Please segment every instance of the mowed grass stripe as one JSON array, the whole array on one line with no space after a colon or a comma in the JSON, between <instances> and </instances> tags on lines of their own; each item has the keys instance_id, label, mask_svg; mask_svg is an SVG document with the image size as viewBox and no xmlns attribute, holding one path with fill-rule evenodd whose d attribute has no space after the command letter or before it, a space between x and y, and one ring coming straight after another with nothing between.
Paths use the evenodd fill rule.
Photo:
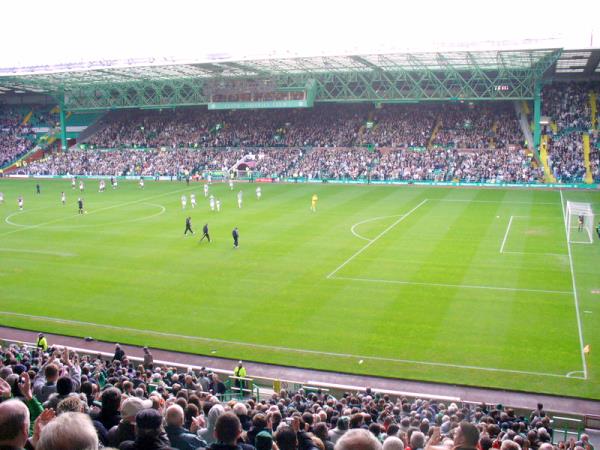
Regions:
<instances>
[{"instance_id":1,"label":"mowed grass stripe","mask_svg":"<svg viewBox=\"0 0 600 450\"><path fill-rule=\"evenodd\" d=\"M329 272L366 243L350 233L350 226L364 218L406 212L422 198L470 196L481 209L496 208L501 216L509 212L546 215L552 210L550 192L437 189L402 187L312 185L263 185L263 200L255 200L254 185L244 185L244 209L237 210L234 193L218 184L210 189L224 204L221 214L211 214L202 195L195 210L181 211L178 193L159 200L167 209L163 215L146 222L85 229L48 231L41 228L0 238L0 247L76 252L77 257L59 259L48 255L0 254L0 294L4 310L90 322L90 317L100 317L110 325L265 345L280 346L322 352L301 355L231 344L212 349L211 345L171 338L47 323L41 329L83 335L91 331L95 337L209 354L216 349L217 355L370 374L594 396L596 390L581 380L560 378L561 373L578 369L570 365L572 330L558 324L569 314L555 296L538 293L494 297L493 302L486 302L483 291L430 286L406 286L324 279ZM458 248L456 256L477 250L471 266L492 246L494 228L474 235L475 225L462 228L469 233L448 234L442 248ZM107 202L123 203L185 187L183 183L149 183L143 192L133 183L121 183L120 189L92 199L91 205ZM501 308L503 341L520 343L514 352L493 353L495 330L459 334L482 314L494 315L494 308ZM398 360L457 363L463 359L479 366L509 370L523 368L560 375L541 382L537 376L511 372L510 378L473 369L402 362ZM404 254L418 254L423 243L414 236L429 239L426 220L420 232L408 233L400 222L388 245L408 246ZM42 181L42 196L26 200L26 207L59 206L60 191L70 183ZM197 238L183 238L183 219L190 212L197 230L208 219L215 242L209 246L197 243ZM2 217L15 210L16 193L31 182L0 180L7 202L0 207ZM373 271L394 273L403 254L388 253L373 260ZM539 336L549 331L543 324L552 324L551 344L560 362L544 349L534 361ZM385 358L358 365L355 359L326 356L326 352ZM97 214L109 223L129 214L118 207ZM240 226L242 247L235 251L231 248L231 227ZM540 321L518 318L517 310L530 304ZM540 266L537 282L551 284L555 275ZM310 197L315 191L320 197L317 214L309 213ZM367 226L372 238L396 219L377 225ZM32 321L2 318L2 323L32 327ZM465 314L452 314L443 308L450 304ZM439 202L452 209L466 202ZM588 268L590 284L594 279L593 270ZM434 267L439 261L422 261ZM192 188L201 195L200 184ZM13 229L5 223L0 230ZM513 324L519 319L523 330ZM523 286L526 278L514 283ZM45 197L53 189L57 195ZM128 212L133 217L141 210Z\"/></svg>"}]
</instances>

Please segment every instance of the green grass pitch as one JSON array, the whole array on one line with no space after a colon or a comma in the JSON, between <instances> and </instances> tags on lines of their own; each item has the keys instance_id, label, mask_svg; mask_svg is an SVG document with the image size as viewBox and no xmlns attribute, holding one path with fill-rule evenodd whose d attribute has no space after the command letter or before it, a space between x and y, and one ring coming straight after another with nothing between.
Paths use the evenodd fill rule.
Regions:
<instances>
[{"instance_id":1,"label":"green grass pitch","mask_svg":"<svg viewBox=\"0 0 600 450\"><path fill-rule=\"evenodd\" d=\"M87 180L84 198L88 214L78 216L76 202L79 192L71 189L69 180L41 180L42 195L35 195L35 180L1 180L0 187L6 200L0 206L0 323L9 326L227 357L355 373L600 398L600 243L594 235L593 245L575 244L567 245L562 205L567 200L587 202L600 212L600 192L566 191L546 190L474 189L341 185L262 185L263 198L256 200L254 184L237 184L232 192L226 184L211 184L210 192L223 202L221 213L210 211L200 183L148 182L142 191L136 182L122 182L117 190L98 193L98 180ZM181 209L180 196L196 192L197 209ZM203 223L209 223L213 243L198 242ZM190 215L197 235L183 237L185 216ZM239 226L241 247L234 251L230 231ZM319 195L318 212L309 211L312 193ZM243 209L237 209L236 191L244 191ZM20 213L15 200L22 193L26 208ZM60 205L60 191L67 193L67 206ZM592 351L584 357L582 347L589 344Z\"/></svg>"}]
</instances>

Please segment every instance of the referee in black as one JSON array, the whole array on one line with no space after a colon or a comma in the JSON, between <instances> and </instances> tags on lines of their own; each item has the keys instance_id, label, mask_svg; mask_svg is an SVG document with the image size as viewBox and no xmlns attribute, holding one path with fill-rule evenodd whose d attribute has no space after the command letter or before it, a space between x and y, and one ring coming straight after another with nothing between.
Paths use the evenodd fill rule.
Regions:
<instances>
[{"instance_id":1,"label":"referee in black","mask_svg":"<svg viewBox=\"0 0 600 450\"><path fill-rule=\"evenodd\" d=\"M211 242L211 240L209 234L209 230L207 222L203 227L203 234L199 242L200 242L206 237L209 243Z\"/></svg>"},{"instance_id":2,"label":"referee in black","mask_svg":"<svg viewBox=\"0 0 600 450\"><path fill-rule=\"evenodd\" d=\"M239 228L235 227L232 232L232 236L234 241L234 248L238 248L238 244L239 234L238 229Z\"/></svg>"},{"instance_id":3,"label":"referee in black","mask_svg":"<svg viewBox=\"0 0 600 450\"><path fill-rule=\"evenodd\" d=\"M78 198L78 214L84 214L84 210L83 201L81 198Z\"/></svg>"},{"instance_id":4,"label":"referee in black","mask_svg":"<svg viewBox=\"0 0 600 450\"><path fill-rule=\"evenodd\" d=\"M187 235L188 231L193 235L194 233L191 227L191 217L188 216L186 219L185 226L184 236Z\"/></svg>"}]
</instances>

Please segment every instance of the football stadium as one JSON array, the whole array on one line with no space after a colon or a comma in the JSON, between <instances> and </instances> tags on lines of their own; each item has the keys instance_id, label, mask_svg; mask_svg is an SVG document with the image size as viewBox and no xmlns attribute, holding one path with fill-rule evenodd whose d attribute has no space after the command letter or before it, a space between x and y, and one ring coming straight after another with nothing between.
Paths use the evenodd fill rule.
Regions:
<instances>
[{"instance_id":1,"label":"football stadium","mask_svg":"<svg viewBox=\"0 0 600 450\"><path fill-rule=\"evenodd\" d=\"M302 49L278 23L279 42L266 33L262 49L248 22L264 13L258 6L230 24L208 25L202 37L228 30L222 42L198 38L184 56L169 33L146 38L161 45L142 52L133 48L144 41L131 31L89 38L83 29L61 42L62 54L25 46L0 56L0 448L70 449L130 449L293 450L412 449L593 450L600 442L600 41L582 20L580 30L539 30L533 39L493 24L481 36L441 26L435 38L406 42L410 30L353 45L343 29ZM290 12L300 22L309 12Z\"/></svg>"}]
</instances>

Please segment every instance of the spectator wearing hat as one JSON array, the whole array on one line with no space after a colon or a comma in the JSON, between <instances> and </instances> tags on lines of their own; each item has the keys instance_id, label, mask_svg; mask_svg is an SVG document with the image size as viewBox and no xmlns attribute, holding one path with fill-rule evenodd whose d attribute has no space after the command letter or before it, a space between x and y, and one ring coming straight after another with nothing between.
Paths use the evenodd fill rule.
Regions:
<instances>
[{"instance_id":1,"label":"spectator wearing hat","mask_svg":"<svg viewBox=\"0 0 600 450\"><path fill-rule=\"evenodd\" d=\"M193 419L191 430L184 428L184 413L183 409L180 405L176 404L170 406L166 412L166 425L165 430L172 446L180 450L194 450L207 447L207 443L198 437L194 432L198 430L199 424L198 419Z\"/></svg>"},{"instance_id":2,"label":"spectator wearing hat","mask_svg":"<svg viewBox=\"0 0 600 450\"><path fill-rule=\"evenodd\" d=\"M257 434L255 438L255 445L256 450L272 450L273 446L273 438L271 434L265 430Z\"/></svg>"},{"instance_id":3,"label":"spectator wearing hat","mask_svg":"<svg viewBox=\"0 0 600 450\"><path fill-rule=\"evenodd\" d=\"M145 400L135 397L129 397L121 404L121 420L118 425L116 425L109 429L107 438L109 446L118 447L122 442L130 440L135 440L135 425L136 415L141 411L152 407L152 400Z\"/></svg>"},{"instance_id":4,"label":"spectator wearing hat","mask_svg":"<svg viewBox=\"0 0 600 450\"><path fill-rule=\"evenodd\" d=\"M118 446L119 450L176 450L171 445L162 425L162 416L156 409L145 409L136 414L136 429L135 433L136 437L133 441L125 441Z\"/></svg>"}]
</instances>

